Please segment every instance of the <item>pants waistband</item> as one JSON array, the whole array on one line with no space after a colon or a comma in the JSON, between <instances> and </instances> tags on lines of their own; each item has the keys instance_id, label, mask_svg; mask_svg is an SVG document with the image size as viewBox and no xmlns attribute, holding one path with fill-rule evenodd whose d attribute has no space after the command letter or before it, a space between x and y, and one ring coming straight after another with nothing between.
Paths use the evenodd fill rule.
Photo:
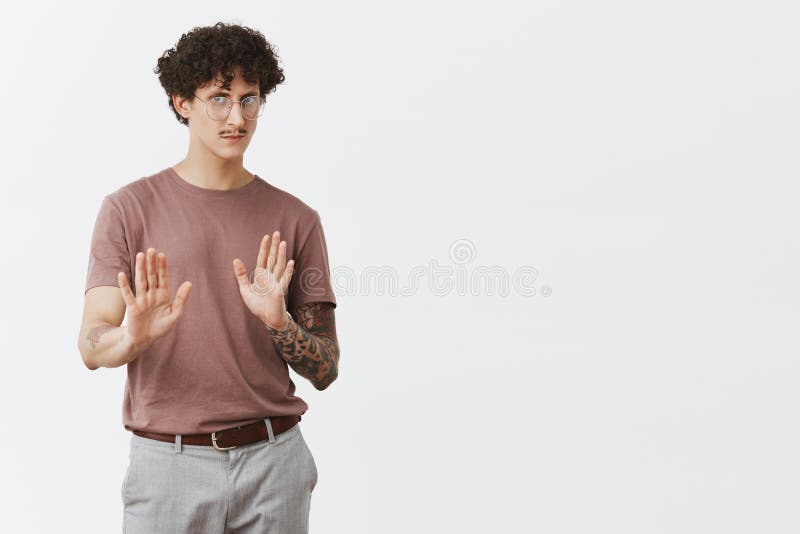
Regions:
<instances>
[{"instance_id":1,"label":"pants waistband","mask_svg":"<svg viewBox=\"0 0 800 534\"><path fill-rule=\"evenodd\" d=\"M179 444L212 446L219 450L226 450L268 439L272 443L275 436L290 429L301 420L301 415L287 415L270 417L258 422L242 426L229 428L210 433L180 435L159 433L137 430L133 430L133 434L145 438Z\"/></svg>"}]
</instances>

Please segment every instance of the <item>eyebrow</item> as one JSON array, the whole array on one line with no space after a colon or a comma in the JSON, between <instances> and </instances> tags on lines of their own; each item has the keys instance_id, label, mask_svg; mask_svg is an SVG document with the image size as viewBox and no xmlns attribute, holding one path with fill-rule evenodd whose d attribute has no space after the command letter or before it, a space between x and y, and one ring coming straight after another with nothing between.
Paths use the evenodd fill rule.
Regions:
<instances>
[{"instance_id":1,"label":"eyebrow","mask_svg":"<svg viewBox=\"0 0 800 534\"><path fill-rule=\"evenodd\" d=\"M219 95L230 96L231 94L229 91L222 89L213 90L209 97ZM259 96L259 91L252 90L248 92L241 95L242 98L249 96Z\"/></svg>"}]
</instances>

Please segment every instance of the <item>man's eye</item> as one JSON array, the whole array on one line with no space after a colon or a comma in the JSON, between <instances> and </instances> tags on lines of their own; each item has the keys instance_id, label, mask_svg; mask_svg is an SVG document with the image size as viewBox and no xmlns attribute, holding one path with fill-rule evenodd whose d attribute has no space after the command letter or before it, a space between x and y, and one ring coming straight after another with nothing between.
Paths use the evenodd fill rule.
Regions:
<instances>
[{"instance_id":1,"label":"man's eye","mask_svg":"<svg viewBox=\"0 0 800 534\"><path fill-rule=\"evenodd\" d=\"M224 103L228 100L226 99L228 98L220 96L217 96L212 98L212 100L216 103Z\"/></svg>"},{"instance_id":2,"label":"man's eye","mask_svg":"<svg viewBox=\"0 0 800 534\"><path fill-rule=\"evenodd\" d=\"M250 104L257 100L255 99L258 97L253 96L249 96L242 100L244 104Z\"/></svg>"}]
</instances>

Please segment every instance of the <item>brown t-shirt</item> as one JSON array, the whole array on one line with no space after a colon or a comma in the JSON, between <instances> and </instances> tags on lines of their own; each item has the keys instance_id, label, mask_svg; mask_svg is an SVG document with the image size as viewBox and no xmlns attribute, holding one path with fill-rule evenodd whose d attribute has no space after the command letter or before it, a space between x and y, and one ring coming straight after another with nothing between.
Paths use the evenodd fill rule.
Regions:
<instances>
[{"instance_id":1,"label":"brown t-shirt","mask_svg":"<svg viewBox=\"0 0 800 534\"><path fill-rule=\"evenodd\" d=\"M303 414L309 406L295 394L295 385L289 376L287 363L281 358L266 327L243 303L233 268L233 258L241 258L252 277L262 237L278 230L287 244L287 260L295 259L295 267L285 301L290 312L305 303L326 301L337 305L331 285L326 242L318 212L291 194L272 185L257 176L246 185L230 191L208 189L190 184L169 167L153 175L138 179L103 197L92 235L85 290L102 285L118 287L117 272L125 273L135 294L134 273L136 254L151 248L166 253L171 299L183 281L192 281L192 289L182 316L172 332L157 340L128 365L123 407L124 428L175 434L206 433L254 422L270 416Z\"/></svg>"}]
</instances>

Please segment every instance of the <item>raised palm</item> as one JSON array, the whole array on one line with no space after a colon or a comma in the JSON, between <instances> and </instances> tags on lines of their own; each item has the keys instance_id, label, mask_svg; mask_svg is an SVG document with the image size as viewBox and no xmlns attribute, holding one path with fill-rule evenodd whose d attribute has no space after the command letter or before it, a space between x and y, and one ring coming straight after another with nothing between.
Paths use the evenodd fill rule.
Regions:
<instances>
[{"instance_id":1,"label":"raised palm","mask_svg":"<svg viewBox=\"0 0 800 534\"><path fill-rule=\"evenodd\" d=\"M277 326L284 323L286 312L284 297L287 291L294 267L294 260L286 261L286 241L280 241L280 232L275 230L271 239L269 234L265 235L261 241L255 270L251 281L244 263L238 258L233 260L234 273L239 284L240 293L245 304L252 313L266 324Z\"/></svg>"},{"instance_id":2,"label":"raised palm","mask_svg":"<svg viewBox=\"0 0 800 534\"><path fill-rule=\"evenodd\" d=\"M127 330L130 337L134 343L145 347L171 331L182 314L192 286L190 281L185 281L177 290L174 303L170 303L170 296L166 255L162 252L157 254L154 248L149 248L146 253L138 252L136 258L135 281L136 294L134 295L124 274L118 274L121 291L126 304Z\"/></svg>"}]
</instances>

